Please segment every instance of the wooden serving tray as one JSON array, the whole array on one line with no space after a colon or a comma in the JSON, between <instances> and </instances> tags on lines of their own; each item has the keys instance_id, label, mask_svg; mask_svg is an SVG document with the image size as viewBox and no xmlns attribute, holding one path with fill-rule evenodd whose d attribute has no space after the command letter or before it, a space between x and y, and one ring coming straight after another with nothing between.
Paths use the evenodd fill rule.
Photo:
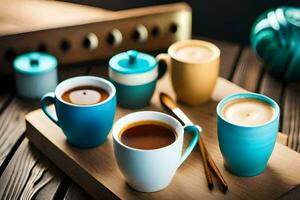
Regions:
<instances>
[{"instance_id":1,"label":"wooden serving tray","mask_svg":"<svg viewBox=\"0 0 300 200\"><path fill-rule=\"evenodd\" d=\"M300 155L282 144L277 143L270 159L269 164L265 172L259 176L248 178L238 177L229 173L223 166L223 159L219 149L216 130L216 113L215 111L217 103L221 98L234 93L246 91L226 80L219 78L216 88L211 101L205 105L194 107L179 105L194 122L202 126L204 130L201 135L204 140L209 151L228 183L229 189L226 195L219 191L219 186L215 180L215 189L211 191L208 190L199 148L197 147L183 165L179 168L170 185L165 189L161 191L153 193L144 193L138 192L130 188L126 183L124 178L119 170L114 158L112 143L112 138L110 134L106 143L98 147L84 150L73 147L68 144L65 137L60 128L53 123L45 116L41 110L37 110L30 113L26 116L27 126L26 134L30 141L43 153L53 161L56 165L96 199L119 199L198 199L274 199L279 197L292 188L300 182L300 173L296 173L300 168ZM168 77L165 77L158 82L158 86L152 99L151 104L142 110L153 110L165 112L159 102L158 93L162 91L174 96ZM137 110L130 110L118 108L116 115L116 120L123 116ZM280 134L279 138L282 143L287 139Z\"/></svg>"}]
</instances>

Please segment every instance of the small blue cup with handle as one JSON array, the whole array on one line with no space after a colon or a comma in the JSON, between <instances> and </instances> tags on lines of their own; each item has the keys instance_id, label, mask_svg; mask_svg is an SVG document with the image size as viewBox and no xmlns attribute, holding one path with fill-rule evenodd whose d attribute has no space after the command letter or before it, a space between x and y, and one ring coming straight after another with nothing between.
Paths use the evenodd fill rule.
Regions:
<instances>
[{"instance_id":1,"label":"small blue cup with handle","mask_svg":"<svg viewBox=\"0 0 300 200\"><path fill-rule=\"evenodd\" d=\"M239 93L227 97L221 100L217 107L217 123L219 146L224 159L224 164L227 169L235 175L248 177L258 175L264 171L274 148L278 132L280 109L277 103L269 97L260 94L252 93ZM222 111L225 105L236 99L254 99L268 104L274 108L273 118L265 123L256 125L245 125L233 123L224 117Z\"/></svg>"},{"instance_id":2,"label":"small blue cup with handle","mask_svg":"<svg viewBox=\"0 0 300 200\"><path fill-rule=\"evenodd\" d=\"M148 54L140 52L133 50L128 50L130 51L120 53L115 55L110 59L109 64L109 77L111 82L115 85L117 93L118 104L122 107L127 108L136 109L145 107L150 101L155 89L157 80L162 77L166 70L167 69L163 65L159 66L156 58Z\"/></svg>"},{"instance_id":3,"label":"small blue cup with handle","mask_svg":"<svg viewBox=\"0 0 300 200\"><path fill-rule=\"evenodd\" d=\"M160 112L146 111L137 112L127 115L120 119L114 124L113 131L113 145L115 157L119 167L129 185L137 191L146 192L153 192L161 190L168 186L176 172L177 168L183 163L190 154L198 141L200 133L198 127L194 125L188 125L183 127L179 121L168 115ZM120 138L121 131L129 125L129 124L141 121L150 121L157 121L168 125L173 128L176 134L176 140L171 144L161 148L146 150L133 148L123 144ZM185 133L192 133L193 135L185 151L182 153L184 137Z\"/></svg>"},{"instance_id":4,"label":"small blue cup with handle","mask_svg":"<svg viewBox=\"0 0 300 200\"><path fill-rule=\"evenodd\" d=\"M85 148L94 147L105 142L113 123L116 107L116 91L114 85L105 79L92 76L81 76L77 77L71 78L62 82L56 87L55 92L51 92L43 96L41 100L41 107L45 114L57 125L61 128L66 136L69 143L80 148ZM108 92L109 96L107 99L99 103L90 105L78 105L67 102L62 99L62 95L69 90L81 86L92 86L101 88ZM53 103L55 107L56 115L50 113L47 107L47 102Z\"/></svg>"}]
</instances>

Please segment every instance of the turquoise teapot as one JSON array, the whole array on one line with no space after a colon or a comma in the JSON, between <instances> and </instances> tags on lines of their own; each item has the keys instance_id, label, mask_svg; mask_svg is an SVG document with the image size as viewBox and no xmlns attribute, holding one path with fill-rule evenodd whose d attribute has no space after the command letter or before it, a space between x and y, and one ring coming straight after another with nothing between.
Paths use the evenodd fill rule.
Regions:
<instances>
[{"instance_id":1,"label":"turquoise teapot","mask_svg":"<svg viewBox=\"0 0 300 200\"><path fill-rule=\"evenodd\" d=\"M268 71L274 76L280 79L285 81L298 80L300 79L300 8L294 7L280 7L278 8L269 10L261 14L255 22L251 31L251 45L255 52L265 61L268 66Z\"/></svg>"}]
</instances>

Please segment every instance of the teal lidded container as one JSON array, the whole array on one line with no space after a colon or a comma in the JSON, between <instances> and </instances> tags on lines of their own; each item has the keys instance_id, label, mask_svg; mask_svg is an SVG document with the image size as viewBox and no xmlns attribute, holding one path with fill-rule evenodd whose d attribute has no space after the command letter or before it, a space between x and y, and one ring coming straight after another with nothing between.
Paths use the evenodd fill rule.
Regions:
<instances>
[{"instance_id":1,"label":"teal lidded container","mask_svg":"<svg viewBox=\"0 0 300 200\"><path fill-rule=\"evenodd\" d=\"M57 61L55 57L49 54L38 52L31 52L19 55L13 62L13 66L15 73L15 84L17 95L24 98L33 99L38 99L48 92L54 91L58 81L57 72Z\"/></svg>"},{"instance_id":2,"label":"teal lidded container","mask_svg":"<svg viewBox=\"0 0 300 200\"><path fill-rule=\"evenodd\" d=\"M120 53L113 56L109 61L109 77L111 82L115 85L117 93L117 100L118 104L122 107L135 109L144 107L148 105L154 92L156 85L157 79L163 75L161 74L159 75L158 65L156 59L151 55L140 52L133 50L128 50L130 51Z\"/></svg>"},{"instance_id":3,"label":"teal lidded container","mask_svg":"<svg viewBox=\"0 0 300 200\"><path fill-rule=\"evenodd\" d=\"M300 80L300 8L294 7L281 7L269 10L261 14L253 25L250 38L252 47L257 54L267 63L269 72L274 76L282 80L289 81L296 80Z\"/></svg>"}]
</instances>

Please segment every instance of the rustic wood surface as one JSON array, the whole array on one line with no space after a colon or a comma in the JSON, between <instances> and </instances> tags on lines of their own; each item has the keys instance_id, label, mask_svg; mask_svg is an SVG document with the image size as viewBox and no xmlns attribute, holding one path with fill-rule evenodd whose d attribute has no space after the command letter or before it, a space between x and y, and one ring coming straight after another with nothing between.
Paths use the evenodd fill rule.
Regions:
<instances>
[{"instance_id":1,"label":"rustic wood surface","mask_svg":"<svg viewBox=\"0 0 300 200\"><path fill-rule=\"evenodd\" d=\"M300 185L298 185L295 187L290 191L282 195L278 200L292 200L299 199L300 191L299 193L300 189Z\"/></svg>"},{"instance_id":2,"label":"rustic wood surface","mask_svg":"<svg viewBox=\"0 0 300 200\"><path fill-rule=\"evenodd\" d=\"M295 150L299 152L300 150L300 142L299 138L300 128L300 88L299 84L292 83L288 83L286 87L284 95L284 100L283 108L284 106L283 119L283 131L284 131L289 134L288 135L288 146Z\"/></svg>"},{"instance_id":3,"label":"rustic wood surface","mask_svg":"<svg viewBox=\"0 0 300 200\"><path fill-rule=\"evenodd\" d=\"M254 54L244 61L245 54L249 56L250 51L236 44L226 42L212 41L220 47L222 53L221 62L220 76L232 81L234 76L235 83L243 87L247 87L253 91L265 94L275 99L280 105L282 110L281 114L282 127L281 131L289 136L289 146L295 150L299 151L299 145L295 145L298 143L300 131L299 130L299 107L300 103L299 98L300 83L294 83L284 84L274 79L262 69L263 63L255 58L255 61L251 61ZM25 103L14 95L12 96L13 92L13 88L9 86L8 91L1 91L0 98L0 159L1 162L0 167L0 188L10 188L6 186L7 176L10 176L10 168L14 166L12 163L16 157L20 157L18 150L24 142L24 114L36 108L37 103L32 107L24 107ZM86 193L69 179L68 177L60 172L58 176L62 178L57 181L52 180L39 190L34 192L36 198L43 199L52 199L53 196L56 199L84 199L88 198ZM106 76L107 73L102 69L107 67L107 62L84 65L89 67L83 67L82 71L77 68L72 68L62 69L60 75L62 80L67 77L79 75L83 75L87 73L98 76ZM24 196L23 192L27 184L15 182L14 188L21 188L20 196ZM250 69L246 72L241 73L240 65L245 68L255 66L255 70ZM50 164L45 166L52 168L57 170L57 168ZM44 155L39 155L43 160L47 160ZM2 192L0 194L0 199L5 199ZM31 170L25 172L29 178ZM248 66L248 64L240 64L246 62L253 63ZM26 144L26 149L32 145ZM30 159L34 156L30 153ZM252 75L253 70L256 76ZM295 192L300 191L299 187ZM238 71L239 75L235 75ZM257 70L259 66L261 69Z\"/></svg>"},{"instance_id":4,"label":"rustic wood surface","mask_svg":"<svg viewBox=\"0 0 300 200\"><path fill-rule=\"evenodd\" d=\"M207 38L200 38L206 40L216 44L220 49L221 50L220 69L219 75L224 78L229 79L232 75L234 71L236 63L239 59L241 48L239 45L227 42L221 41L217 41Z\"/></svg>"},{"instance_id":5,"label":"rustic wood surface","mask_svg":"<svg viewBox=\"0 0 300 200\"><path fill-rule=\"evenodd\" d=\"M73 182L70 186L66 194L65 199L66 200L90 200L93 198L85 192L82 188L75 183ZM99 198L100 200L100 197Z\"/></svg>"},{"instance_id":6,"label":"rustic wood surface","mask_svg":"<svg viewBox=\"0 0 300 200\"><path fill-rule=\"evenodd\" d=\"M259 92L260 93L268 96L275 100L279 105L281 101L281 99L283 88L283 83L277 81L269 74L265 71L264 71L260 85Z\"/></svg>"},{"instance_id":7,"label":"rustic wood surface","mask_svg":"<svg viewBox=\"0 0 300 200\"><path fill-rule=\"evenodd\" d=\"M178 171L169 187L162 191L155 193L139 193L129 188L120 172L113 156L112 141L111 133L106 143L96 148L85 150L74 148L67 143L65 137L60 128L50 121L44 114L41 109L34 111L26 116L27 124L27 136L31 141L40 151L46 155L66 173L94 197L105 196L112 198L116 196L122 199L181 199L185 197L192 199L197 199L201 198L208 199L238 199L242 198L261 199L273 199L278 197L299 183L300 175L290 173L289 169L297 169L300 165L300 156L295 152L280 144L277 144L266 171L259 176L247 179L248 178L236 177L223 168L223 159L220 153L217 140L216 127L216 115L215 111L217 103L223 98L229 95L239 92L244 92L246 91L226 80L219 78L216 88L211 101L205 105L194 107L179 105L190 118L194 122L201 125L204 131L200 134L205 142L208 150L211 154L217 165L228 182L230 188L228 193L224 196L220 191L216 190L210 192L207 188L203 167L200 157L201 157L198 147L191 156ZM164 111L159 101L159 92L163 91L174 97L169 78L167 76L158 82L158 86L150 104L150 105L140 110L151 110ZM132 110L117 107L116 120L123 116L132 112ZM275 188L277 188L276 192L270 192ZM173 193L178 193L175 197ZM181 185L185 182L185 186Z\"/></svg>"},{"instance_id":8,"label":"rustic wood surface","mask_svg":"<svg viewBox=\"0 0 300 200\"><path fill-rule=\"evenodd\" d=\"M67 2L57 1L50 1L46 3L44 1L36 0L23 1L15 0L2 0L0 7L1 12L0 15L0 36L2 35L17 34L40 30L55 28L67 26L72 26L108 20L117 19L115 20L123 19L127 17L137 17L155 12L172 12L177 9L181 8L185 9L189 9L188 6L177 4L173 7L167 6L147 8L141 10L139 9L114 11L85 5L81 5ZM32 7L35 7L35 12L32 12Z\"/></svg>"},{"instance_id":9,"label":"rustic wood surface","mask_svg":"<svg viewBox=\"0 0 300 200\"><path fill-rule=\"evenodd\" d=\"M0 165L2 165L5 160L5 159L11 151L15 144L19 141L23 139L22 136L25 130L25 124L24 117L26 113L33 109L39 108L38 107L35 103L29 102L25 102L19 99L15 98L14 98L10 104L8 105L7 109L4 110L0 117L0 142L1 146L0 151Z\"/></svg>"},{"instance_id":10,"label":"rustic wood surface","mask_svg":"<svg viewBox=\"0 0 300 200\"><path fill-rule=\"evenodd\" d=\"M262 70L262 64L261 62L249 47L245 48L241 54L241 56L235 70L232 81L233 82L245 89L249 91L254 92L256 91L259 84L261 74Z\"/></svg>"},{"instance_id":11,"label":"rustic wood surface","mask_svg":"<svg viewBox=\"0 0 300 200\"><path fill-rule=\"evenodd\" d=\"M0 75L8 74L12 74L13 70L11 66L13 60L17 54L25 53L32 50L46 51L56 57L61 64L68 64L78 62L100 59L107 59L119 52L134 49L142 51L157 51L155 50L166 48L176 41L191 38L191 16L190 7L184 2L140 8L115 11L108 10L87 6L59 1L51 1L29 0L25 1L13 0L1 0L0 5L0 56L4 56L1 61ZM147 40L139 42L133 38L133 34L137 29L137 25L142 25L148 30L144 34L140 33L135 37L142 39L143 34ZM113 29L120 31L120 42L117 46L111 43L115 40L117 36L111 36ZM87 34L93 33L97 41L97 44L91 40ZM151 33L154 27L158 28L160 34L156 35ZM170 29L174 24L176 30L172 31ZM91 45L95 47L90 49Z\"/></svg>"},{"instance_id":12,"label":"rustic wood surface","mask_svg":"<svg viewBox=\"0 0 300 200\"><path fill-rule=\"evenodd\" d=\"M0 151L0 168L1 172L0 185L0 199L16 199L20 198L25 199L32 199L33 196L37 199L52 199L59 194L59 190L62 186L64 175L52 164L33 147L29 144L27 139L24 139L25 123L24 116L30 111L39 107L39 102L20 99L14 95L9 103L0 115L0 142L1 146ZM91 69L88 67L76 67L71 70L66 68L60 68L59 71L60 80L80 75L85 75ZM5 93L1 96L6 100L9 93ZM3 103L4 105L8 103Z\"/></svg>"},{"instance_id":13,"label":"rustic wood surface","mask_svg":"<svg viewBox=\"0 0 300 200\"><path fill-rule=\"evenodd\" d=\"M32 199L36 195L36 199L52 199L56 193L52 192L57 190L62 179L62 175L61 172L42 156L33 146L28 144L28 139L24 139L22 143L16 152L13 158L2 175L0 182L0 195L2 199ZM37 195L38 191L42 189L44 187L43 193Z\"/></svg>"}]
</instances>

